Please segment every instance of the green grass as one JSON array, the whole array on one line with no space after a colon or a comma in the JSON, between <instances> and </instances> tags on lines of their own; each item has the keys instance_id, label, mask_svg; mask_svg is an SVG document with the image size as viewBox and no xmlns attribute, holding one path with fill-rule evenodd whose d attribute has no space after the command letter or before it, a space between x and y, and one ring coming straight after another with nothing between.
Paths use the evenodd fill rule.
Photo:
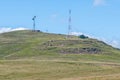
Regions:
<instances>
[{"instance_id":1,"label":"green grass","mask_svg":"<svg viewBox=\"0 0 120 80\"><path fill-rule=\"evenodd\" d=\"M61 34L53 34L40 32L24 31L16 31L12 32L0 34L0 80L120 80L120 50L112 47L101 41L99 41L95 39L89 39L91 38L85 39L80 39L75 36L71 36L73 37L69 39L66 39L66 36ZM95 48L100 50L100 52L96 53L91 53L87 52L76 54L74 50L80 49L85 48L89 48L87 49ZM69 51L69 49L74 49L72 54L66 52ZM64 49L66 53L61 53L60 51Z\"/></svg>"},{"instance_id":2,"label":"green grass","mask_svg":"<svg viewBox=\"0 0 120 80\"><path fill-rule=\"evenodd\" d=\"M62 54L63 55L65 55L60 52L63 51L64 51L64 53L70 52L71 49L73 51L72 55L73 53L74 55L74 50L82 48L89 48L87 49L95 48L99 50L100 48L101 52L99 52L101 56L103 55L115 57L115 58L120 56L120 51L100 41L93 39L80 39L74 36L72 38L68 39L67 40L65 35L51 34L39 32L25 31L14 31L16 32L12 32L1 34L0 37L0 59L16 59L25 58L30 57L28 58L39 56L49 56L58 57ZM86 53L88 54L87 51Z\"/></svg>"},{"instance_id":3,"label":"green grass","mask_svg":"<svg viewBox=\"0 0 120 80\"><path fill-rule=\"evenodd\" d=\"M53 60L46 61L42 60L15 60L11 61L3 60L1 61L0 62L0 79L3 80L63 80L71 80L69 79L76 80L90 80L88 79L94 80L98 79L99 80L104 80L104 76L106 78L105 80L109 79L112 80L119 80L120 78L120 63L102 62L98 62L80 61L71 61ZM114 77L117 76L119 77Z\"/></svg>"}]
</instances>

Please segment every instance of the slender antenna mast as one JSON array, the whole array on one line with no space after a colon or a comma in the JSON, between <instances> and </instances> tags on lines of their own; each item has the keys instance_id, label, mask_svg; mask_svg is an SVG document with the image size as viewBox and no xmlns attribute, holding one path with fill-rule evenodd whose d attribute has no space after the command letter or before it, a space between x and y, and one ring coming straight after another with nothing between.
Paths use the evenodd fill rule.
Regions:
<instances>
[{"instance_id":1,"label":"slender antenna mast","mask_svg":"<svg viewBox=\"0 0 120 80\"><path fill-rule=\"evenodd\" d=\"M32 18L33 22L33 30L35 33L35 26L36 26L35 22L36 16L35 16Z\"/></svg>"},{"instance_id":2,"label":"slender antenna mast","mask_svg":"<svg viewBox=\"0 0 120 80\"><path fill-rule=\"evenodd\" d=\"M71 10L69 10L69 15L68 24L69 22L68 27L68 39L70 37L71 29L72 25L71 27Z\"/></svg>"}]
</instances>

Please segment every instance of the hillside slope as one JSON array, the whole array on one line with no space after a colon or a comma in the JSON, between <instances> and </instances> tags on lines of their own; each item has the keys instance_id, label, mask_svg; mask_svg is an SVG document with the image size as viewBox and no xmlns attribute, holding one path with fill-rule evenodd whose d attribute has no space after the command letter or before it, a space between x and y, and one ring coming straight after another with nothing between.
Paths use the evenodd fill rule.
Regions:
<instances>
[{"instance_id":1,"label":"hillside slope","mask_svg":"<svg viewBox=\"0 0 120 80\"><path fill-rule=\"evenodd\" d=\"M13 31L15 32L11 32L0 34L0 59L24 59L28 58L37 59L72 59L76 59L76 60L81 58L82 59L92 59L103 60L101 59L112 60L110 59L118 60L120 56L120 50L114 48L101 41L99 41L95 39L89 39L91 38L85 39L81 39L75 36L73 36L69 39L66 39L66 36L61 34L52 34L39 32L25 31Z\"/></svg>"},{"instance_id":2,"label":"hillside slope","mask_svg":"<svg viewBox=\"0 0 120 80\"><path fill-rule=\"evenodd\" d=\"M75 36L71 36L71 38L67 40L65 35L57 34L44 33L40 32L24 31L13 31L15 32L11 32L0 34L0 80L120 80L120 50L112 47L101 41L99 41L95 39L89 39L91 38L85 39L79 39L79 38Z\"/></svg>"}]
</instances>

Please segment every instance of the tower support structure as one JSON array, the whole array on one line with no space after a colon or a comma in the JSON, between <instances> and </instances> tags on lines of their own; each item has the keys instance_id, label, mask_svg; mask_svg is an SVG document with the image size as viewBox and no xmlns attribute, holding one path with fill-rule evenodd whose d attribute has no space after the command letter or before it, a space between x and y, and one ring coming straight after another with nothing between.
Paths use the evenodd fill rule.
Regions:
<instances>
[{"instance_id":1,"label":"tower support structure","mask_svg":"<svg viewBox=\"0 0 120 80\"><path fill-rule=\"evenodd\" d=\"M36 19L35 21L36 17L35 15L32 19L33 21L33 30L35 33L36 22L35 24Z\"/></svg>"},{"instance_id":2,"label":"tower support structure","mask_svg":"<svg viewBox=\"0 0 120 80\"><path fill-rule=\"evenodd\" d=\"M71 9L70 8L69 13L68 26L68 39L70 37L71 33L72 26L71 23L72 19L71 18Z\"/></svg>"}]
</instances>

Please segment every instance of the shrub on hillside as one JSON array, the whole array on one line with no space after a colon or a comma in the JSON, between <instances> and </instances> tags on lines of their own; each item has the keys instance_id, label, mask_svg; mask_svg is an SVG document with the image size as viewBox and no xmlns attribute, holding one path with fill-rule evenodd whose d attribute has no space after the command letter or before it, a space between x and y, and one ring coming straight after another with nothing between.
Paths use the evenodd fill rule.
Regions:
<instances>
[{"instance_id":1,"label":"shrub on hillside","mask_svg":"<svg viewBox=\"0 0 120 80\"><path fill-rule=\"evenodd\" d=\"M80 35L79 38L84 39L88 38L88 36L82 35Z\"/></svg>"}]
</instances>

